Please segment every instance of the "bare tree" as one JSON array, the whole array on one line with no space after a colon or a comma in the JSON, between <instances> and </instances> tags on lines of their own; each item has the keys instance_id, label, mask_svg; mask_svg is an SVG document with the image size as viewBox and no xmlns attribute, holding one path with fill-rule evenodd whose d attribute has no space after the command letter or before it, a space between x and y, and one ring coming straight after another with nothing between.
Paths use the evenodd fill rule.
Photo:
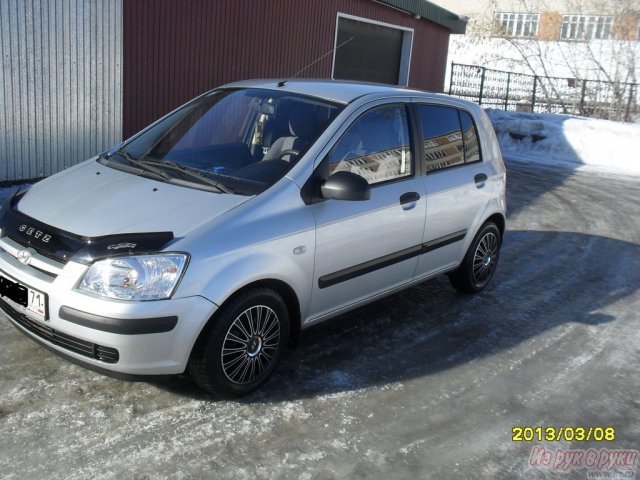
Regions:
<instances>
[{"instance_id":1,"label":"bare tree","mask_svg":"<svg viewBox=\"0 0 640 480\"><path fill-rule=\"evenodd\" d=\"M555 80L541 80L537 84L543 99L550 105L559 106L566 113L579 113L621 120L629 117L629 103L635 103L640 51L638 32L640 17L640 0L566 0L562 11L558 12L558 2L547 2L543 0L513 0L506 8L501 0L490 0L484 15L474 18L472 29L473 42L494 43L482 60L484 65L495 65L541 77L566 77ZM497 13L506 10L519 12L503 23ZM494 44L497 37L506 48ZM531 22L531 25L514 24L523 21Z\"/></svg>"}]
</instances>

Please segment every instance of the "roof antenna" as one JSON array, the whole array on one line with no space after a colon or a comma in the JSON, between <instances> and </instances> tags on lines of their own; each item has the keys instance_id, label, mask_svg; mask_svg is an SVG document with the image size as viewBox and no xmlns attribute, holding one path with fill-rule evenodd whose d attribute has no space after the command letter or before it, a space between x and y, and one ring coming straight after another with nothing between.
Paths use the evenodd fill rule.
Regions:
<instances>
[{"instance_id":1,"label":"roof antenna","mask_svg":"<svg viewBox=\"0 0 640 480\"><path fill-rule=\"evenodd\" d=\"M278 82L277 87L284 87L287 82L295 78L299 75L318 62L330 54L334 53L334 52L354 39L352 35L350 38L334 48L330 50L297 72L292 76L282 81Z\"/></svg>"}]
</instances>

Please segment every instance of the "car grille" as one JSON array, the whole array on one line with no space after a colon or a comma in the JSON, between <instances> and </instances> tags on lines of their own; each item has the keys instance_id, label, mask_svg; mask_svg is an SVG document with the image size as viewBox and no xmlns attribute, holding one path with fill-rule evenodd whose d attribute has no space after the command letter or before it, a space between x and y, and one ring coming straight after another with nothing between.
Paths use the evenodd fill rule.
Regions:
<instances>
[{"instance_id":1,"label":"car grille","mask_svg":"<svg viewBox=\"0 0 640 480\"><path fill-rule=\"evenodd\" d=\"M4 251L8 254L17 259L20 251L24 248L31 248L35 251L28 265L18 264L17 267L27 273L32 269L44 274L54 280L64 269L66 263L60 262L51 255L44 255L38 250L32 247L28 247L26 243L13 237L0 235L0 252Z\"/></svg>"},{"instance_id":2,"label":"car grille","mask_svg":"<svg viewBox=\"0 0 640 480\"><path fill-rule=\"evenodd\" d=\"M38 253L44 257L51 259L62 264L63 265L67 263L67 259L60 255L57 255L39 246L30 245L26 242L19 238L15 236L8 235L8 238L21 245L26 248L30 247L34 249Z\"/></svg>"},{"instance_id":3,"label":"car grille","mask_svg":"<svg viewBox=\"0 0 640 480\"><path fill-rule=\"evenodd\" d=\"M26 316L16 310L6 302L0 298L0 305L5 312L17 323L31 333L71 352L112 364L117 363L119 359L119 354L118 350L110 347L101 346L69 335L58 331Z\"/></svg>"}]
</instances>

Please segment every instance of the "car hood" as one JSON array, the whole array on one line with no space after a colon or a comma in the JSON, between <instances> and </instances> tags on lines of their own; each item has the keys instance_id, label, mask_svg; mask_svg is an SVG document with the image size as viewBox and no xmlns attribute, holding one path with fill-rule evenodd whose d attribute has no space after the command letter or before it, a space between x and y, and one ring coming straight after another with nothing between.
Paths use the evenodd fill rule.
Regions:
<instances>
[{"instance_id":1,"label":"car hood","mask_svg":"<svg viewBox=\"0 0 640 480\"><path fill-rule=\"evenodd\" d=\"M123 233L170 231L178 237L245 202L252 197L211 192L174 185L139 176L104 166L94 161L88 161L35 184L20 200L17 209L30 217L62 230L87 237L93 237Z\"/></svg>"}]
</instances>

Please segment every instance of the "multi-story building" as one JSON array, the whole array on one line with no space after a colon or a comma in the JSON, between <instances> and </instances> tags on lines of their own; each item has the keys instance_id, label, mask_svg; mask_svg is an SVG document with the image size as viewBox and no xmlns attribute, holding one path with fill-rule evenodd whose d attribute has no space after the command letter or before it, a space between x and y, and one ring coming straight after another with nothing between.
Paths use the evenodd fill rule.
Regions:
<instances>
[{"instance_id":1,"label":"multi-story building","mask_svg":"<svg viewBox=\"0 0 640 480\"><path fill-rule=\"evenodd\" d=\"M559 0L551 2L540 0L480 0L473 2L458 0L431 0L436 4L469 18L468 34L559 41L618 40L640 40L640 0Z\"/></svg>"},{"instance_id":2,"label":"multi-story building","mask_svg":"<svg viewBox=\"0 0 640 480\"><path fill-rule=\"evenodd\" d=\"M471 2L456 0L431 0L437 4L452 11L468 20L467 34L451 36L449 47L449 71L447 76L449 92L497 108L573 113L627 121L637 117L639 101L640 59L640 0L478 0Z\"/></svg>"}]
</instances>

